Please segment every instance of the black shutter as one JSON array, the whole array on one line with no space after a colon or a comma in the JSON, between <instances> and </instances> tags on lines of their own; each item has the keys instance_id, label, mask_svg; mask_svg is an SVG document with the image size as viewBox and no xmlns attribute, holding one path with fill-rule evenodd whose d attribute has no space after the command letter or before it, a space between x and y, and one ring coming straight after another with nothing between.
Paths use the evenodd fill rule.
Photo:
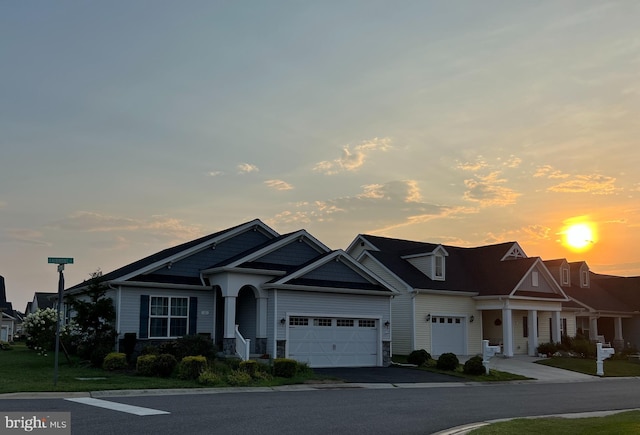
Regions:
<instances>
[{"instance_id":1,"label":"black shutter","mask_svg":"<svg viewBox=\"0 0 640 435\"><path fill-rule=\"evenodd\" d=\"M140 295L140 307L139 330L139 338L144 339L148 338L149 318L149 295Z\"/></svg>"},{"instance_id":2,"label":"black shutter","mask_svg":"<svg viewBox=\"0 0 640 435\"><path fill-rule=\"evenodd\" d=\"M188 335L195 335L197 332L197 307L198 297L189 297L189 308L188 331Z\"/></svg>"}]
</instances>

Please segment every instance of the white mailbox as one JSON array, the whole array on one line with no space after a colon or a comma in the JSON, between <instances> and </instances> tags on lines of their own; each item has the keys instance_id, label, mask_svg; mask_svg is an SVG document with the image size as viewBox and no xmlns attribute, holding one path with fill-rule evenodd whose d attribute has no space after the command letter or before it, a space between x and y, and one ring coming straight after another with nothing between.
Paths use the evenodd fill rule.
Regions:
<instances>
[{"instance_id":1,"label":"white mailbox","mask_svg":"<svg viewBox=\"0 0 640 435\"><path fill-rule=\"evenodd\" d=\"M608 347L603 349L602 343L596 343L597 351L597 376L604 376L603 364L604 360L611 357L615 352L614 348Z\"/></svg>"},{"instance_id":2,"label":"white mailbox","mask_svg":"<svg viewBox=\"0 0 640 435\"><path fill-rule=\"evenodd\" d=\"M491 357L495 356L495 354L501 352L500 346L489 346L489 340L482 340L482 351L483 349L482 357L483 361L482 362L485 369L486 374L489 374L489 361Z\"/></svg>"}]
</instances>

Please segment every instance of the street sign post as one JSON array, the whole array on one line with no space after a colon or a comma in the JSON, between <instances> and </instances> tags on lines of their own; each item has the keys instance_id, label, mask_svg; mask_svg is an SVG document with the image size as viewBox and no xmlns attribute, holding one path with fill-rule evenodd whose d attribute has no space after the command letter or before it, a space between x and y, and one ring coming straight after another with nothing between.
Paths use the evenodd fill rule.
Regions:
<instances>
[{"instance_id":1,"label":"street sign post","mask_svg":"<svg viewBox=\"0 0 640 435\"><path fill-rule=\"evenodd\" d=\"M62 319L62 315L64 283L64 277L63 273L65 264L73 264L74 260L73 258L65 257L48 257L48 264L55 264L59 265L57 269L59 273L58 292L57 317L56 328L56 333L54 359L54 386L57 386L58 372L59 353L60 339L60 331Z\"/></svg>"}]
</instances>

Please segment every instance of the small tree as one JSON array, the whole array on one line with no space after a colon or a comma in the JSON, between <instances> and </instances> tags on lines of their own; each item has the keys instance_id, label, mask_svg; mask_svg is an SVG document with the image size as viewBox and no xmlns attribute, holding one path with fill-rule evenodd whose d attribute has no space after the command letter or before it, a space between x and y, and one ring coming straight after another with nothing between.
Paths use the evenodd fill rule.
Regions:
<instances>
[{"instance_id":1,"label":"small tree","mask_svg":"<svg viewBox=\"0 0 640 435\"><path fill-rule=\"evenodd\" d=\"M112 299L105 296L107 288L102 282L102 276L101 271L93 273L88 285L87 291L80 295L66 297L76 314L74 320L81 332L81 339L78 348L78 356L91 361L94 366L101 366L105 356L113 350L117 333L113 325L116 315Z\"/></svg>"}]
</instances>

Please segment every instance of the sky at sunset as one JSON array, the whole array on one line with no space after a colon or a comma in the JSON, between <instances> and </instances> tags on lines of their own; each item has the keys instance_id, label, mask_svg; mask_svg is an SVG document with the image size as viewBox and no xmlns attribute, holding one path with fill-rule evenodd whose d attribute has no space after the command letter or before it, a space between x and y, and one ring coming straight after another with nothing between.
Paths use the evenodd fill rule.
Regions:
<instances>
[{"instance_id":1,"label":"sky at sunset","mask_svg":"<svg viewBox=\"0 0 640 435\"><path fill-rule=\"evenodd\" d=\"M88 278L97 269L107 272L165 248L257 218L282 234L303 228L333 249L344 248L360 233L463 246L518 241L528 255L551 259L586 260L593 272L640 276L640 1L364 1L95 1L0 1L0 275L5 277L9 300L21 311L36 291L56 292L57 273L46 257L74 257L75 263L64 270L68 287ZM568 223L589 222L595 230L586 249L576 253L561 242Z\"/></svg>"}]
</instances>

